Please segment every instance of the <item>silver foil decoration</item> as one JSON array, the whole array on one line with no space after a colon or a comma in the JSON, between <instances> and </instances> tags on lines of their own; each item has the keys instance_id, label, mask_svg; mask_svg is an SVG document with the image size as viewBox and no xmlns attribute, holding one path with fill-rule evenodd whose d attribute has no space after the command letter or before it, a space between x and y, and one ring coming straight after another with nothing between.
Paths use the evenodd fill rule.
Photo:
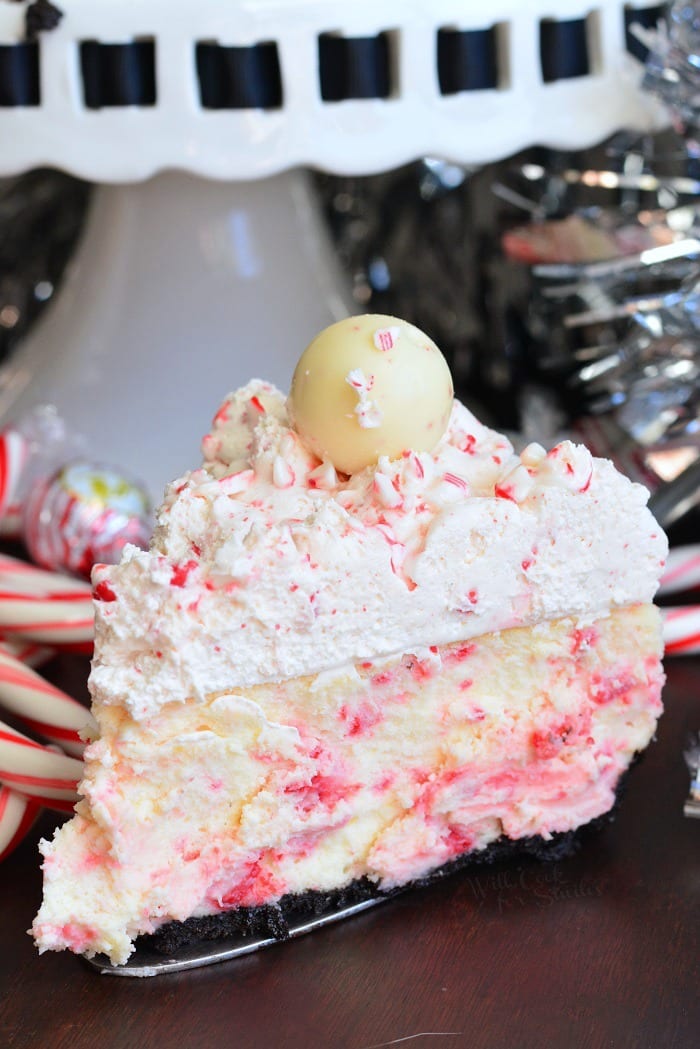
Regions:
<instances>
[{"instance_id":1,"label":"silver foil decoration","mask_svg":"<svg viewBox=\"0 0 700 1049\"><path fill-rule=\"evenodd\" d=\"M645 88L655 94L667 107L677 129L686 136L690 150L697 155L700 145L698 138L700 131L700 3L677 0L670 7L668 23L660 23L655 30L633 29L651 51L647 59L647 72L643 83Z\"/></svg>"},{"instance_id":2,"label":"silver foil decoration","mask_svg":"<svg viewBox=\"0 0 700 1049\"><path fill-rule=\"evenodd\" d=\"M587 166L563 162L559 171L527 161L513 165L493 184L494 193L522 218L505 228L501 238L503 261L499 284L518 290L510 305L522 315L531 374L561 390L569 428L597 454L613 458L623 471L652 490L652 505L661 523L670 527L700 503L700 184L684 144L675 135L633 142L626 135L609 142L602 155ZM541 412L532 396L521 403L521 429L533 431L530 417Z\"/></svg>"}]
</instances>

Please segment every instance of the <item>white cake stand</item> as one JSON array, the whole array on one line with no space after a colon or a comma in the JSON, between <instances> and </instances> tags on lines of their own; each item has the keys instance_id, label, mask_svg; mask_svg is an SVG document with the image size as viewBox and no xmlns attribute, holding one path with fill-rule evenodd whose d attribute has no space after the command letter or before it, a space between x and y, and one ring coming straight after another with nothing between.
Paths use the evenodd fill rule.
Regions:
<instances>
[{"instance_id":1,"label":"white cake stand","mask_svg":"<svg viewBox=\"0 0 700 1049\"><path fill-rule=\"evenodd\" d=\"M371 174L428 154L471 165L491 161L534 143L570 149L591 145L618 129L651 130L662 122L660 110L639 88L641 68L629 54L626 26L634 16L648 23L659 8L613 0L598 0L593 12L583 0L492 0L487 9L475 0L144 0L62 0L63 22L34 45L23 44L23 6L0 0L0 173L13 174L48 164L99 183L86 231L61 293L30 336L0 371L0 424L49 401L86 440L94 457L130 469L159 496L164 482L197 458L197 443L222 395L255 373L286 387L298 353L318 329L352 309L350 294L332 256L304 169L310 166L345 174Z\"/></svg>"}]
</instances>

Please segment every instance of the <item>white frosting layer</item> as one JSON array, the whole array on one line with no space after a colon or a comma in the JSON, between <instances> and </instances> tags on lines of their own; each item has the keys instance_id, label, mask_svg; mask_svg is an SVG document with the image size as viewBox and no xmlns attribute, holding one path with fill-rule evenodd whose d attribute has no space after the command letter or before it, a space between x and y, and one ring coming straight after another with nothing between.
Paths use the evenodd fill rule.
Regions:
<instances>
[{"instance_id":1,"label":"white frosting layer","mask_svg":"<svg viewBox=\"0 0 700 1049\"><path fill-rule=\"evenodd\" d=\"M433 453L407 453L397 461L383 460L348 479L308 454L289 424L283 395L257 379L225 400L203 445L205 464L168 487L150 552L128 547L120 566L95 568L97 644L90 686L97 701L125 706L137 720L155 714L166 702L325 670L348 663L566 616L595 617L614 607L652 600L667 551L666 538L646 507L648 492L620 475L608 461L593 459L585 448L565 442L548 453L534 444L517 457L507 439L481 425L465 407L456 402L448 431Z\"/></svg>"}]
</instances>

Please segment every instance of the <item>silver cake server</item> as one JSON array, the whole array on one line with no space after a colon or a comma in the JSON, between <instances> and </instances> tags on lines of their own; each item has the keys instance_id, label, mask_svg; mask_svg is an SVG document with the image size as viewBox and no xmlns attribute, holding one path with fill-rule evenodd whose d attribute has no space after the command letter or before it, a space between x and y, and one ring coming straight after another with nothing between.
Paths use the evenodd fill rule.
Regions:
<instances>
[{"instance_id":1,"label":"silver cake server","mask_svg":"<svg viewBox=\"0 0 700 1049\"><path fill-rule=\"evenodd\" d=\"M360 913L392 897L385 894L345 906L330 905L327 909L311 916L305 915L290 918L288 922L288 934L283 941L268 934L256 935L235 934L218 940L200 940L183 946L170 956L166 956L151 948L137 945L134 953L125 964L114 966L105 955L98 955L88 960L88 964L101 973L107 975L127 977L148 977L198 968L230 960L314 931L323 926Z\"/></svg>"}]
</instances>

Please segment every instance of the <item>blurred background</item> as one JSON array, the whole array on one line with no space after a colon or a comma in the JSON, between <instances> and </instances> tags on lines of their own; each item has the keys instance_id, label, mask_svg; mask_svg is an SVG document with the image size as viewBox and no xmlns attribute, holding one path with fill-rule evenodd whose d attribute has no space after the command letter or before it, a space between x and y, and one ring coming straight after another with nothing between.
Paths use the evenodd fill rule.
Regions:
<instances>
[{"instance_id":1,"label":"blurred background","mask_svg":"<svg viewBox=\"0 0 700 1049\"><path fill-rule=\"evenodd\" d=\"M575 151L534 146L497 162L463 165L428 156L372 176L310 173L309 206L319 211L343 287L330 311L389 312L416 323L437 341L452 366L457 393L487 423L510 432L517 443L536 439L548 445L565 435L582 441L651 489L654 512L677 539L697 536L697 504L700 500L700 168L696 131L700 97L698 4L676 3L671 6L625 5L626 61L634 60L647 97L664 115L654 132L621 131L592 148ZM28 377L29 365L13 366L14 356L60 293L80 249L97 196L102 195L100 214L107 214L106 190L57 170L37 169L0 181L0 362L0 397L3 409ZM381 96L388 91L381 74L390 42L383 33L371 38L338 38L319 56L323 101ZM462 32L439 30L438 57L443 97L490 86L496 62L497 31ZM540 23L541 76L566 88L586 79L592 22L588 18ZM87 104L104 113L120 92L146 88L113 69L110 82L82 54ZM94 307L93 329L111 327L112 353L119 352L120 326L141 313L151 292L140 282L132 311L128 287L117 307L110 301ZM243 208L226 216L238 274L247 280L259 264ZM200 328L206 344L215 325L205 305L180 321L175 304L183 295L173 282L173 309L153 306L169 319L171 344L185 324ZM57 330L54 315L41 336L43 358L68 353L66 334L95 339L95 330L67 327L65 307ZM215 278L230 264L217 237L198 245ZM228 105L213 65L204 79L212 108ZM83 257L80 280L116 239L102 232L102 245ZM158 202L194 191L192 185L160 183ZM249 106L264 65L244 67ZM167 305L168 272L157 277ZM572 107L571 122L584 119L585 107ZM121 227L140 225L128 211ZM95 369L105 363L98 345ZM269 93L269 75L258 87ZM294 314L294 300L280 308ZM117 283L109 270L103 284ZM178 251L172 248L173 278Z\"/></svg>"},{"instance_id":2,"label":"blurred background","mask_svg":"<svg viewBox=\"0 0 700 1049\"><path fill-rule=\"evenodd\" d=\"M623 470L655 491L677 480L700 456L700 356L697 327L700 322L700 164L679 132L670 130L653 135L619 134L593 149L573 153L534 147L502 162L471 169L429 157L379 176L347 178L316 174L314 184L335 252L346 274L357 311L391 313L411 321L434 336L451 364L458 395L488 424L512 432L514 440L552 442L564 435L581 439L599 454L614 457ZM57 294L84 227L93 186L65 174L47 169L0 181L0 355L7 360ZM686 497L663 512L679 534L693 533L694 523Z\"/></svg>"}]
</instances>

